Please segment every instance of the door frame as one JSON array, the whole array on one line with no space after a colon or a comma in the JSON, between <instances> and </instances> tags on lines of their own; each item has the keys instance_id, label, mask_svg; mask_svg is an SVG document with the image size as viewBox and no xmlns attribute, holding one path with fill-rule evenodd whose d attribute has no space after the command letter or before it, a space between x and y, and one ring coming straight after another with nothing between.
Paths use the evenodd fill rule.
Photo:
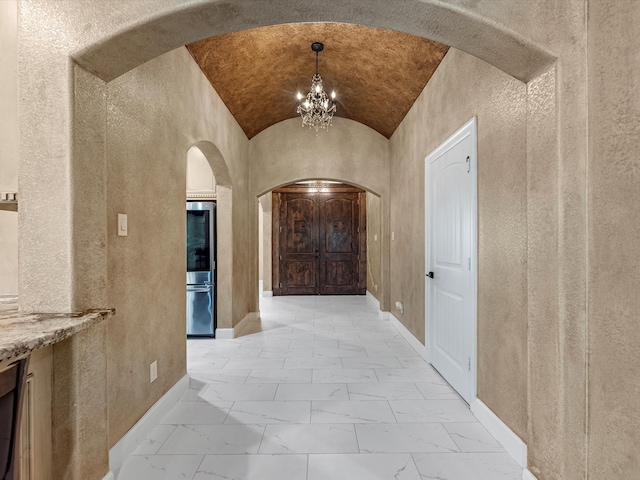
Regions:
<instances>
[{"instance_id":1,"label":"door frame","mask_svg":"<svg viewBox=\"0 0 640 480\"><path fill-rule=\"evenodd\" d=\"M472 153L470 161L469 173L471 177L472 188L471 195L471 276L472 280L471 295L471 314L474 320L472 324L472 346L470 354L471 362L470 369L472 377L472 401L477 398L477 379L478 375L477 354L478 328L477 305L478 279L477 259L478 255L478 209L477 186L477 144L478 140L477 131L477 117L474 116L446 140L425 157L425 182L424 186L425 202L425 275L424 279L425 283L425 352L427 361L431 364L431 345L433 340L431 334L432 321L430 303L432 283L427 279L427 273L431 270L430 261L431 250L430 243L429 231L432 220L430 209L430 164L433 159L437 158L443 153L449 150L466 138L471 136L472 144Z\"/></svg>"}]
</instances>

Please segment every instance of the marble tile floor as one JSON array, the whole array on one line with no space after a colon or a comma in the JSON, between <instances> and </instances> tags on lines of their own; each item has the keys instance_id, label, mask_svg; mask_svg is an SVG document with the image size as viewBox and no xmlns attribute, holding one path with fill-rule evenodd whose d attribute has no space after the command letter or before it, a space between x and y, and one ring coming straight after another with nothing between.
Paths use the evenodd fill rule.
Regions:
<instances>
[{"instance_id":1,"label":"marble tile floor","mask_svg":"<svg viewBox=\"0 0 640 480\"><path fill-rule=\"evenodd\" d=\"M307 297L263 297L260 304L262 320L248 326L239 338L230 340L188 339L188 371L191 388L124 464L116 480L442 480L521 480L523 471L477 421L466 405L443 379L411 347L389 321L379 319L377 309L365 297L311 296Z\"/></svg>"}]
</instances>

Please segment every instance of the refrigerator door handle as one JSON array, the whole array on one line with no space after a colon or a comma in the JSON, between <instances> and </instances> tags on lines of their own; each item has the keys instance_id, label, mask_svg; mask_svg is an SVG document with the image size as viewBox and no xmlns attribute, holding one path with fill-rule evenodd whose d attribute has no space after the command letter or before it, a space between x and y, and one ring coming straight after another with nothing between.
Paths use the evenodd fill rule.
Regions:
<instances>
[{"instance_id":1,"label":"refrigerator door handle","mask_svg":"<svg viewBox=\"0 0 640 480\"><path fill-rule=\"evenodd\" d=\"M206 293L211 291L211 285L203 287L201 286L187 286L187 292L198 293Z\"/></svg>"}]
</instances>

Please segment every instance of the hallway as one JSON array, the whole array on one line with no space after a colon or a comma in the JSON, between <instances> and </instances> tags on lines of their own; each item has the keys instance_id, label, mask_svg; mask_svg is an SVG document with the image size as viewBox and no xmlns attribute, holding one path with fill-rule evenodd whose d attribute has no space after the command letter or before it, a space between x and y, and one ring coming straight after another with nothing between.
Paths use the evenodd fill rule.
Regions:
<instances>
[{"instance_id":1,"label":"hallway","mask_svg":"<svg viewBox=\"0 0 640 480\"><path fill-rule=\"evenodd\" d=\"M188 371L191 389L125 463L116 480L202 480L223 479L246 480L514 480L522 478L522 470L471 414L466 404L403 338L388 320L380 320L376 309L366 297L271 297L261 298L261 322L235 340L188 340Z\"/></svg>"}]
</instances>

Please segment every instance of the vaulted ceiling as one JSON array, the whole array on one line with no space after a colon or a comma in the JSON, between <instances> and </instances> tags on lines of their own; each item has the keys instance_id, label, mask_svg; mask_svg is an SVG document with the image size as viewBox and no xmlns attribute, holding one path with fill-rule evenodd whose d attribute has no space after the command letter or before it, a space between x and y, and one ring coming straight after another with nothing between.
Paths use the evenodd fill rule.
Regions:
<instances>
[{"instance_id":1,"label":"vaulted ceiling","mask_svg":"<svg viewBox=\"0 0 640 480\"><path fill-rule=\"evenodd\" d=\"M315 54L311 49L311 42L324 42L324 49L319 55L319 69L326 92L337 91L337 116L355 120L371 127L386 137L390 137L424 88L448 50L447 46L419 37L384 29L339 23L297 23L258 28L207 38L191 44L186 47L249 138L276 123L296 116L296 92L308 93L315 70Z\"/></svg>"}]
</instances>

